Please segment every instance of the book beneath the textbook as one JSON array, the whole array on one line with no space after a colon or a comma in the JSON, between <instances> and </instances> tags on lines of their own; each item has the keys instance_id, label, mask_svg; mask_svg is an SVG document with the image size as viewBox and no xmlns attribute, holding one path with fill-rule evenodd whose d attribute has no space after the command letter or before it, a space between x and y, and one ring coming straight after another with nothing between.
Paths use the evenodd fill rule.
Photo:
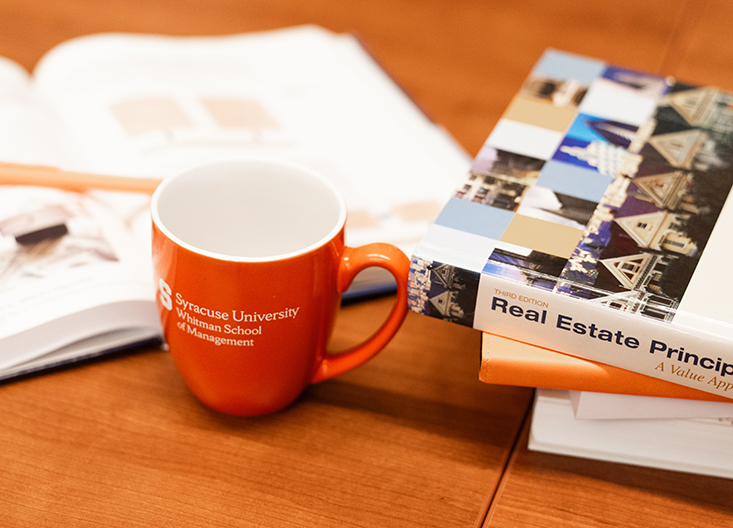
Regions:
<instances>
[{"instance_id":1,"label":"book beneath the textbook","mask_svg":"<svg viewBox=\"0 0 733 528\"><path fill-rule=\"evenodd\" d=\"M479 378L482 382L492 384L628 395L732 403L733 393L730 398L647 376L631 371L557 352L500 336L483 332L481 348L481 361Z\"/></svg>"},{"instance_id":2,"label":"book beneath the textbook","mask_svg":"<svg viewBox=\"0 0 733 528\"><path fill-rule=\"evenodd\" d=\"M444 129L429 119L355 37L311 25L257 33L206 37L178 37L125 34L98 34L73 39L50 50L30 73L11 60L0 58L0 163L51 166L69 173L108 175L144 179L161 178L215 158L238 156L278 158L308 166L332 180L347 201L346 243L355 246L377 241L395 244L408 254L437 215L456 179L470 164L470 159ZM149 195L145 194L94 191L81 194L52 189L0 185L0 378L161 338L154 303L150 255ZM358 298L395 289L391 275L379 271L360 274L345 297Z\"/></svg>"},{"instance_id":3,"label":"book beneath the textbook","mask_svg":"<svg viewBox=\"0 0 733 528\"><path fill-rule=\"evenodd\" d=\"M733 302L733 280L727 271L733 255L728 233L733 227L733 204L729 194L733 181L733 95L721 89L683 83L666 76L641 72L550 49L540 59L475 158L465 178L412 254L410 308L420 313L722 396L733 395Z\"/></svg>"},{"instance_id":4,"label":"book beneath the textbook","mask_svg":"<svg viewBox=\"0 0 733 528\"><path fill-rule=\"evenodd\" d=\"M697 418L733 419L733 401L707 401L662 397L580 391L570 391L569 394L575 419L598 420L639 419L674 419Z\"/></svg>"},{"instance_id":5,"label":"book beneath the textbook","mask_svg":"<svg viewBox=\"0 0 733 528\"><path fill-rule=\"evenodd\" d=\"M530 426L529 449L535 451L705 475L733 479L733 452L730 448L733 438L733 421L729 418L693 418L588 420L575 418L569 392L563 390L539 389L536 394Z\"/></svg>"}]
</instances>

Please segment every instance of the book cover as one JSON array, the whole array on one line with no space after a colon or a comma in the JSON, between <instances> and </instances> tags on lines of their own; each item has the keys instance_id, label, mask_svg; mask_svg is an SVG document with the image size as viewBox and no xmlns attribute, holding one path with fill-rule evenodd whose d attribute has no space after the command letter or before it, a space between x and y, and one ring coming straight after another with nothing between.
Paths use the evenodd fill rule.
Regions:
<instances>
[{"instance_id":1,"label":"book cover","mask_svg":"<svg viewBox=\"0 0 733 528\"><path fill-rule=\"evenodd\" d=\"M518 386L652 397L731 403L731 399L601 363L572 356L488 333L483 333L482 340L481 362L479 378L482 382L493 384Z\"/></svg>"},{"instance_id":2,"label":"book cover","mask_svg":"<svg viewBox=\"0 0 733 528\"><path fill-rule=\"evenodd\" d=\"M475 158L464 182L455 192L412 254L410 307L417 312L720 395L733 394L733 305L725 300L733 293L733 284L725 270L733 255L726 232L733 223L733 207L730 202L733 116L729 91L685 84L668 77L631 70L550 49L541 58Z\"/></svg>"}]
</instances>

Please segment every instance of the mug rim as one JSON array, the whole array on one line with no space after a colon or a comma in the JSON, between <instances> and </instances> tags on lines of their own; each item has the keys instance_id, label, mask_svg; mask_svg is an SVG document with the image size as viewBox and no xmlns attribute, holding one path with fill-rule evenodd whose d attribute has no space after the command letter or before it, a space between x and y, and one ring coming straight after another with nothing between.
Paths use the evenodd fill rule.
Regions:
<instances>
[{"instance_id":1,"label":"mug rim","mask_svg":"<svg viewBox=\"0 0 733 528\"><path fill-rule=\"evenodd\" d=\"M336 237L344 229L347 213L347 208L344 198L333 183L316 171L308 167L292 161L265 157L229 156L201 162L169 176L165 177L155 190L150 201L150 210L153 224L163 235L176 244L196 254L222 261L260 263L285 260L303 255L323 246ZM338 218L333 227L329 232L317 241L303 248L290 252L258 257L238 256L215 252L198 247L183 240L171 232L160 218L158 205L161 196L172 182L196 170L237 163L258 165L267 165L271 167L282 167L300 172L315 180L332 194L338 204L339 211Z\"/></svg>"}]
</instances>

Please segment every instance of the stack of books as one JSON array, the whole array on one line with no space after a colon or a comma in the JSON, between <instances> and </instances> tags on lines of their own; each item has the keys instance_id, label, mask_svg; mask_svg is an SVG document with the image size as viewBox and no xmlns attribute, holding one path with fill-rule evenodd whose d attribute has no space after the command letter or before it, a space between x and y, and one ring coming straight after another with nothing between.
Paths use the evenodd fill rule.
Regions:
<instances>
[{"instance_id":1,"label":"stack of books","mask_svg":"<svg viewBox=\"0 0 733 528\"><path fill-rule=\"evenodd\" d=\"M728 230L733 224L733 204L728 203L733 179L733 94L716 88L686 84L665 76L641 72L550 49L540 59L472 163L466 177L413 252L410 283L411 310L484 331L480 378L483 382L537 387L529 448L537 450L729 477L733 476L733 458L728 447L733 439L733 306L726 301L733 292L733 282L725 271L731 259Z\"/></svg>"}]
</instances>

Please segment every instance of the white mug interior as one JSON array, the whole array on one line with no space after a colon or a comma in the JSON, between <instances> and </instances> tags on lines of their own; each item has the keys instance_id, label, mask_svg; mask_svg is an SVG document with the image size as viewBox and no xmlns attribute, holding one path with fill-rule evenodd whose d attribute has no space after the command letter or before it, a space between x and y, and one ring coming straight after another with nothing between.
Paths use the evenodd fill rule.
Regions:
<instances>
[{"instance_id":1,"label":"white mug interior","mask_svg":"<svg viewBox=\"0 0 733 528\"><path fill-rule=\"evenodd\" d=\"M217 258L246 261L259 261L281 259L308 252L332 239L343 227L346 217L346 207L340 194L328 180L308 168L282 161L259 159L230 159L205 164L164 180L153 195L151 206L153 221L165 235L187 249Z\"/></svg>"}]
</instances>

